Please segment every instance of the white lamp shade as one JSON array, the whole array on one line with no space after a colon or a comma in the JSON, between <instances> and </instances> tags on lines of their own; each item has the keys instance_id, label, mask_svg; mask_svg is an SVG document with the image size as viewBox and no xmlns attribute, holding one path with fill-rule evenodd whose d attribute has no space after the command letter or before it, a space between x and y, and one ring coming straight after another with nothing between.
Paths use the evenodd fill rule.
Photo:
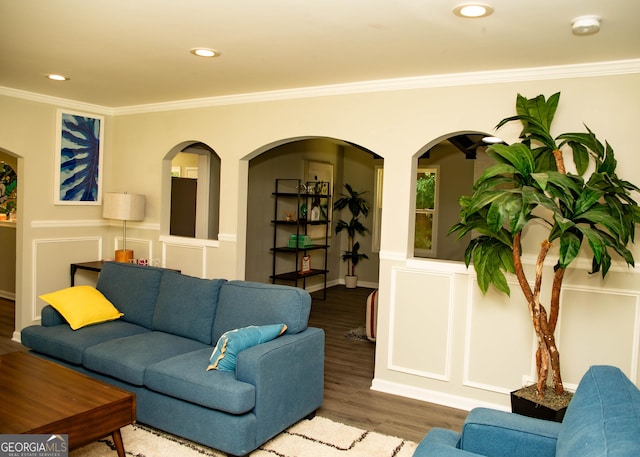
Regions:
<instances>
[{"instance_id":1,"label":"white lamp shade","mask_svg":"<svg viewBox=\"0 0 640 457\"><path fill-rule=\"evenodd\" d=\"M145 200L145 196L141 194L121 193L110 192L104 194L103 211L103 217L107 219L111 219L127 221L138 221L144 219Z\"/></svg>"}]
</instances>

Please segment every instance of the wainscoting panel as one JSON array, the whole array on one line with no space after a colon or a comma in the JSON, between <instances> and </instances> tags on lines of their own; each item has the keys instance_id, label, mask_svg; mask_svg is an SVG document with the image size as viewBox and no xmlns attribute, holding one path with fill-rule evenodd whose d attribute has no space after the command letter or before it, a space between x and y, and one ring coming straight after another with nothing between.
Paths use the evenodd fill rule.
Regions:
<instances>
[{"instance_id":1,"label":"wainscoting panel","mask_svg":"<svg viewBox=\"0 0 640 457\"><path fill-rule=\"evenodd\" d=\"M607 364L617 366L632 379L638 379L638 358L640 326L639 319L639 299L637 291L620 291L588 287L564 286L563 291L561 313L556 335L560 352L564 382L568 384L577 384L583 373L593 364Z\"/></svg>"},{"instance_id":2,"label":"wainscoting panel","mask_svg":"<svg viewBox=\"0 0 640 457\"><path fill-rule=\"evenodd\" d=\"M37 239L33 239L33 266L32 287L33 291L32 314L32 320L40 319L40 313L45 304L38 296L70 286L70 264L95 260L102 258L102 237L92 236L94 237L80 237Z\"/></svg>"},{"instance_id":3,"label":"wainscoting panel","mask_svg":"<svg viewBox=\"0 0 640 457\"><path fill-rule=\"evenodd\" d=\"M162 242L162 255L163 263L167 268L178 269L184 274L197 277L206 277L206 246L201 246L185 244L181 244L172 242Z\"/></svg>"},{"instance_id":4,"label":"wainscoting panel","mask_svg":"<svg viewBox=\"0 0 640 457\"><path fill-rule=\"evenodd\" d=\"M532 349L534 349L534 339L527 306L517 283L509 283L512 290L510 298L491 289L483 297L474 274L468 282L469 291L467 300L464 365L464 385L500 393L507 393L522 385L523 374L531 372Z\"/></svg>"},{"instance_id":5,"label":"wainscoting panel","mask_svg":"<svg viewBox=\"0 0 640 457\"><path fill-rule=\"evenodd\" d=\"M394 267L392 277L392 287L391 294L388 369L440 380L448 380L450 376L450 368L453 298L453 273L442 274Z\"/></svg>"}]
</instances>

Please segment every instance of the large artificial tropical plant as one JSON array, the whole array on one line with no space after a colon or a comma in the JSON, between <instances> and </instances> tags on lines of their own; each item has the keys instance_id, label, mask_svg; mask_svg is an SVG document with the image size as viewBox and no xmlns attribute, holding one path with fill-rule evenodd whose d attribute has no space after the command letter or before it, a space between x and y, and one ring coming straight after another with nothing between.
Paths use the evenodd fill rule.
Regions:
<instances>
[{"instance_id":1,"label":"large artificial tropical plant","mask_svg":"<svg viewBox=\"0 0 640 457\"><path fill-rule=\"evenodd\" d=\"M356 234L364 235L370 230L363 225L359 218L361 214L366 218L369 212L369 203L365 200L363 196L366 192L357 192L348 184L344 184L348 194L341 193L341 197L335 201L333 207L335 212L347 208L351 214L351 218L347 221L343 219L338 220L335 229L335 233L339 234L342 230L346 230L348 237L348 250L342 255L342 259L348 262L348 267L349 275L355 276L355 266L363 259L368 259L367 255L359 252L360 246L359 242L355 242L355 238Z\"/></svg>"},{"instance_id":2,"label":"large artificial tropical plant","mask_svg":"<svg viewBox=\"0 0 640 457\"><path fill-rule=\"evenodd\" d=\"M612 148L606 141L604 146L587 126L585 133L564 133L553 137L551 126L560 98L559 92L546 99L542 94L530 100L518 94L516 104L516 115L502 120L496 128L513 121L522 122L520 142L512 145L494 144L486 152L498 163L485 171L475 183L472 196L460 197L460 222L451 228L450 233L458 232L459 238L472 231L480 235L470 241L464 254L467 267L473 262L481 292L486 293L490 285L509 295L510 291L505 273L514 273L527 302L538 345L536 355L537 381L536 392L540 398L546 389L550 370L555 394L564 394L560 365L560 357L554 336L560 308L560 294L566 269L578 256L583 245L592 258L591 273L601 272L603 279L609 270L612 260L611 254L616 253L629 265L634 265L634 258L627 246L634 241L635 224L640 221L640 210L630 193L640 190L637 186L618 177L616 173L617 162ZM535 278L531 284L526 277L522 262L521 238L524 228L534 223L546 226L546 238L542 240L535 267ZM548 308L540 302L545 258L553 246L558 246L558 258L553 268L552 286ZM564 160L568 156L573 158L574 171L567 171Z\"/></svg>"}]
</instances>

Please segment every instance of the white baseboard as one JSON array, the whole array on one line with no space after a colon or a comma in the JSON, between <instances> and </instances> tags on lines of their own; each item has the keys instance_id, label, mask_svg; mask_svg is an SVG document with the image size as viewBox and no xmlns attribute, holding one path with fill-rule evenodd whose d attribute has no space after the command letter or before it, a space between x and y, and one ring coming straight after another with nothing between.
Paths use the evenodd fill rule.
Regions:
<instances>
[{"instance_id":1,"label":"white baseboard","mask_svg":"<svg viewBox=\"0 0 640 457\"><path fill-rule=\"evenodd\" d=\"M2 298L10 300L15 301L15 292L12 292L4 290L0 290L0 298Z\"/></svg>"},{"instance_id":2,"label":"white baseboard","mask_svg":"<svg viewBox=\"0 0 640 457\"><path fill-rule=\"evenodd\" d=\"M482 407L505 411L509 411L509 408L502 405L477 400L470 398L448 394L431 390L414 387L383 380L375 379L372 382L371 390L409 398L467 411L477 407Z\"/></svg>"}]
</instances>

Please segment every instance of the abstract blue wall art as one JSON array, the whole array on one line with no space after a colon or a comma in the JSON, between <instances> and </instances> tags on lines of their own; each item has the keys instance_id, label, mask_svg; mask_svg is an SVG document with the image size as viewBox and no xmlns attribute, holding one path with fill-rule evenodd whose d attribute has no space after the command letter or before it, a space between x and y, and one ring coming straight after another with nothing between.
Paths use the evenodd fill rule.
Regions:
<instances>
[{"instance_id":1,"label":"abstract blue wall art","mask_svg":"<svg viewBox=\"0 0 640 457\"><path fill-rule=\"evenodd\" d=\"M104 126L104 117L100 116L81 113L74 113L58 109L58 131L56 160L55 199L55 204L72 205L101 205L102 169Z\"/></svg>"}]
</instances>

